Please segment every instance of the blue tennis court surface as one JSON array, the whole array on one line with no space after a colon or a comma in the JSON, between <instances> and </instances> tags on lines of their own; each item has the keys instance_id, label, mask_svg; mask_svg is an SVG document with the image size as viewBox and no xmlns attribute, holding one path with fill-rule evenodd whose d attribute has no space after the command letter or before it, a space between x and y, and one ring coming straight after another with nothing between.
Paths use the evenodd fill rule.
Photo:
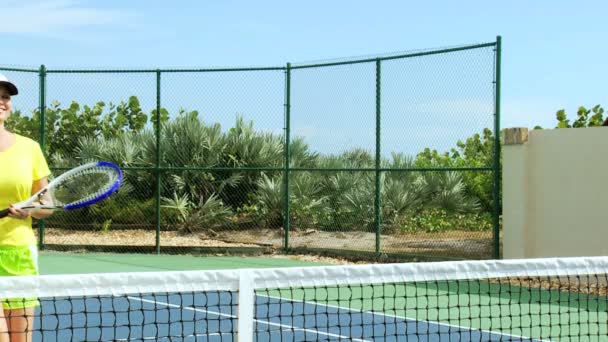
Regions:
<instances>
[{"instance_id":1,"label":"blue tennis court surface","mask_svg":"<svg viewBox=\"0 0 608 342\"><path fill-rule=\"evenodd\" d=\"M113 297L67 298L41 301L41 306L37 312L34 341L236 341L237 313L237 294L230 292L214 292L210 293L190 293ZM255 310L254 341L470 341L524 341L529 339L432 322L411 320L380 313L363 312L329 305L257 295Z\"/></svg>"}]
</instances>

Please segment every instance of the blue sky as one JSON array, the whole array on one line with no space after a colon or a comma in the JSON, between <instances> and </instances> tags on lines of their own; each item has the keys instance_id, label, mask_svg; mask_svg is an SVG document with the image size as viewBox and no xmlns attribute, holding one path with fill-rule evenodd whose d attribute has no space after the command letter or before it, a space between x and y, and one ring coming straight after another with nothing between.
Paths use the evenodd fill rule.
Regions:
<instances>
[{"instance_id":1,"label":"blue sky","mask_svg":"<svg viewBox=\"0 0 608 342\"><path fill-rule=\"evenodd\" d=\"M279 1L219 1L92 0L88 1L68 0L4 0L0 28L2 55L0 65L36 67L43 63L50 68L157 68L271 66L347 57L365 56L494 41L497 35L503 36L502 101L502 126L554 127L556 110L563 108L573 117L579 105L592 106L598 104L607 105L608 70L606 66L608 27L608 3L604 1L379 1L339 0ZM21 101L35 101L37 94L24 94ZM267 80L269 84L280 84L280 78ZM302 123L302 132L306 132L306 124Z\"/></svg>"}]
</instances>

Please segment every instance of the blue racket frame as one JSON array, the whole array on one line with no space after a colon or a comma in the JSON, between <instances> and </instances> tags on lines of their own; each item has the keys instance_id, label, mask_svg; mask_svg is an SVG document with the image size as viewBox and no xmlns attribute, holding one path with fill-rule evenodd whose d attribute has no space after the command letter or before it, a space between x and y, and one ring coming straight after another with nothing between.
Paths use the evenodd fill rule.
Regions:
<instances>
[{"instance_id":1,"label":"blue racket frame","mask_svg":"<svg viewBox=\"0 0 608 342\"><path fill-rule=\"evenodd\" d=\"M62 209L70 210L82 208L91 205L100 201L108 197L118 190L122 183L123 177L122 170L115 164L110 162L104 161L100 161L96 163L96 166L102 166L109 167L115 169L118 173L118 179L109 190L94 198L90 200L76 204L69 205L65 205Z\"/></svg>"}]
</instances>

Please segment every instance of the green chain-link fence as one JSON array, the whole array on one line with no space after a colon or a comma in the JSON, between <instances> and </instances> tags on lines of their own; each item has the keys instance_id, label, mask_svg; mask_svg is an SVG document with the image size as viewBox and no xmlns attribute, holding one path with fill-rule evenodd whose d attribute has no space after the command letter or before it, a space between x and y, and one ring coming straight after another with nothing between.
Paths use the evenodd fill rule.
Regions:
<instances>
[{"instance_id":1,"label":"green chain-link fence","mask_svg":"<svg viewBox=\"0 0 608 342\"><path fill-rule=\"evenodd\" d=\"M491 43L368 58L259 68L156 70L65 70L40 68L0 67L20 88L7 128L40 141L55 174L89 160L110 160L123 166L127 180L117 195L95 206L72 212L59 212L37 226L41 248L153 252L238 251L266 249L379 255L414 256L430 258L499 258L499 143L500 38Z\"/></svg>"}]
</instances>

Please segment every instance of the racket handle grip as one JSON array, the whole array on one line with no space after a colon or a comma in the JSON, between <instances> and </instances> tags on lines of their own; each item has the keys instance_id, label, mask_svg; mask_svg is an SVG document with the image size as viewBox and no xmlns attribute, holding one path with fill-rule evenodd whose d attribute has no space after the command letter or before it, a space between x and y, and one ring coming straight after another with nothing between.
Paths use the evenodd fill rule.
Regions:
<instances>
[{"instance_id":1,"label":"racket handle grip","mask_svg":"<svg viewBox=\"0 0 608 342\"><path fill-rule=\"evenodd\" d=\"M4 218L4 217L8 216L9 212L9 209L7 208L8 209L0 210L0 218Z\"/></svg>"}]
</instances>

